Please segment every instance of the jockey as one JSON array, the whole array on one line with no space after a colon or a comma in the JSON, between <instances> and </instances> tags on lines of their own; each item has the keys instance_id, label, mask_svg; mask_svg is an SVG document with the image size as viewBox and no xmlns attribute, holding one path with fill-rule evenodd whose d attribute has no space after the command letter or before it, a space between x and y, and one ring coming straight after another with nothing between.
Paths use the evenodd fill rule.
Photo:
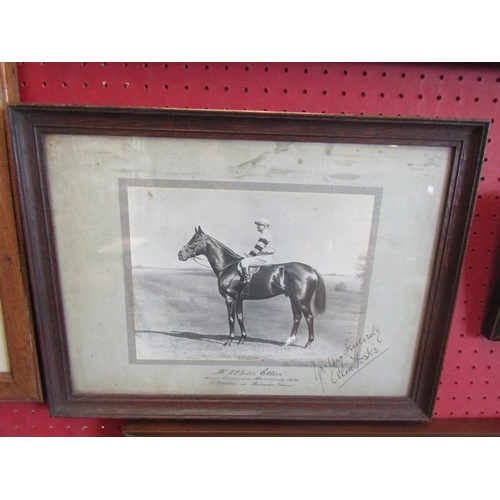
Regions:
<instances>
[{"instance_id":1,"label":"jockey","mask_svg":"<svg viewBox=\"0 0 500 500\"><path fill-rule=\"evenodd\" d=\"M264 218L262 218L254 222L260 235L260 236L255 246L247 256L240 263L239 267L245 283L250 283L250 277L248 269L251 266L259 267L269 265L272 263L272 257L274 253L274 246L272 241L272 237L268 229L270 224L268 220Z\"/></svg>"}]
</instances>

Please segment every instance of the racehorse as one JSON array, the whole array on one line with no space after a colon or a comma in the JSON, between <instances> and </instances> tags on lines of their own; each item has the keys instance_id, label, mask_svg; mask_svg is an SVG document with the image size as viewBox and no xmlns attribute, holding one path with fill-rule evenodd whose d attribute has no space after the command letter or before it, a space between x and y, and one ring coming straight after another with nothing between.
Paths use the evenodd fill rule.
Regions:
<instances>
[{"instance_id":1,"label":"racehorse","mask_svg":"<svg viewBox=\"0 0 500 500\"><path fill-rule=\"evenodd\" d=\"M241 337L238 344L242 344L247 336L244 324L243 305L243 300L257 300L270 298L283 294L290 298L293 315L293 326L289 337L283 345L289 347L295 340L301 319L303 315L308 327L308 340L303 348L309 349L314 339L314 318L310 304L314 295L314 308L316 313L321 314L325 311L326 299L326 293L324 281L321 275L312 267L303 263L293 262L263 266L253 276L249 284L245 284L238 269L238 264L243 258L214 238L203 232L199 225L190 241L178 253L179 260L183 261L202 255L206 257L218 280L218 288L226 303L229 323L229 338L223 345L230 345L235 337L235 318L237 318L241 332Z\"/></svg>"}]
</instances>

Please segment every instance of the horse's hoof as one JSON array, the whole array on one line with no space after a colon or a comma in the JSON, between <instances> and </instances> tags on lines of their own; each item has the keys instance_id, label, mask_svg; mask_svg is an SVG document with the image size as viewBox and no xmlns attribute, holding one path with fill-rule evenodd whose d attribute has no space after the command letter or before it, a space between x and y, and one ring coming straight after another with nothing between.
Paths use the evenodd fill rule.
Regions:
<instances>
[{"instance_id":1,"label":"horse's hoof","mask_svg":"<svg viewBox=\"0 0 500 500\"><path fill-rule=\"evenodd\" d=\"M232 342L232 338L231 340L229 340L223 343L225 344L222 345L226 346L230 346Z\"/></svg>"},{"instance_id":2,"label":"horse's hoof","mask_svg":"<svg viewBox=\"0 0 500 500\"><path fill-rule=\"evenodd\" d=\"M311 344L309 341L304 347L304 349L310 349L311 345Z\"/></svg>"},{"instance_id":3,"label":"horse's hoof","mask_svg":"<svg viewBox=\"0 0 500 500\"><path fill-rule=\"evenodd\" d=\"M238 345L243 345L244 343L244 339L240 339L242 340L239 340Z\"/></svg>"}]
</instances>

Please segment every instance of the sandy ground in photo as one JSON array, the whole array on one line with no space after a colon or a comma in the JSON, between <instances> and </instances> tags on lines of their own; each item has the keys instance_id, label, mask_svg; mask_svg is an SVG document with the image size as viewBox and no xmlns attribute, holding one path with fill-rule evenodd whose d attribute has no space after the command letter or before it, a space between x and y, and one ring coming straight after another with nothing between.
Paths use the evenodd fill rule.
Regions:
<instances>
[{"instance_id":1,"label":"sandy ground in photo","mask_svg":"<svg viewBox=\"0 0 500 500\"><path fill-rule=\"evenodd\" d=\"M254 364L303 364L329 356L336 357L341 355L345 341L355 342L360 318L361 299L360 280L351 276L324 276L327 298L326 312L322 315L315 315L315 340L309 350L303 348L308 338L306 321L302 320L296 341L293 346L283 347L292 327L292 313L289 299L283 295L270 299L244 302L244 318L248 336L243 345L236 344L240 337L238 324L236 328L236 340L231 346L224 346L229 330L225 303L217 288L217 279L211 270L187 271L135 268L133 272L133 286L135 317L135 335L138 362L181 361L213 361L248 362Z\"/></svg>"}]
</instances>

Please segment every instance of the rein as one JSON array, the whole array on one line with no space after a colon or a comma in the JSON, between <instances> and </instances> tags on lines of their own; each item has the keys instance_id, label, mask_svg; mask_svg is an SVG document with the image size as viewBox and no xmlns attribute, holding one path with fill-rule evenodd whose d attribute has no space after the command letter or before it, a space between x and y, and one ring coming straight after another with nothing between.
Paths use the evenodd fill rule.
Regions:
<instances>
[{"instance_id":1,"label":"rein","mask_svg":"<svg viewBox=\"0 0 500 500\"><path fill-rule=\"evenodd\" d=\"M199 265L203 267L212 269L212 265L206 265L207 261L201 260L199 262L199 256L195 254L201 248L200 241L198 241L190 247L186 245L186 249L188 252L188 258L190 258ZM204 252L206 249L207 235L203 234L202 237L201 242L204 247ZM230 263L221 271L223 271L232 265L234 263ZM207 258L205 254L205 258Z\"/></svg>"},{"instance_id":2,"label":"rein","mask_svg":"<svg viewBox=\"0 0 500 500\"><path fill-rule=\"evenodd\" d=\"M206 268L210 268L211 270L211 266L206 264L207 261L202 260L198 261L199 257L198 256L194 256L193 258L192 256L193 261L199 265Z\"/></svg>"}]
</instances>

